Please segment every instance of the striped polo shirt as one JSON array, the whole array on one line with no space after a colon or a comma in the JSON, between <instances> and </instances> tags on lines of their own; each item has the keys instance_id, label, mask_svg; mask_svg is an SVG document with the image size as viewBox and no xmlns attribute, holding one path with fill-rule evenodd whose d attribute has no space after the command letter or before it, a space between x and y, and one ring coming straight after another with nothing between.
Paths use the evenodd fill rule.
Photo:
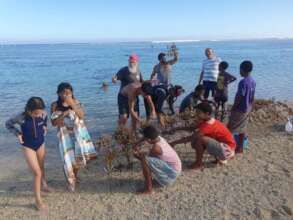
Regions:
<instances>
[{"instance_id":1,"label":"striped polo shirt","mask_svg":"<svg viewBox=\"0 0 293 220\"><path fill-rule=\"evenodd\" d=\"M202 71L204 72L203 75L203 81L211 81L216 82L218 77L219 71L219 65L222 59L215 57L211 59L207 59L203 61Z\"/></svg>"}]
</instances>

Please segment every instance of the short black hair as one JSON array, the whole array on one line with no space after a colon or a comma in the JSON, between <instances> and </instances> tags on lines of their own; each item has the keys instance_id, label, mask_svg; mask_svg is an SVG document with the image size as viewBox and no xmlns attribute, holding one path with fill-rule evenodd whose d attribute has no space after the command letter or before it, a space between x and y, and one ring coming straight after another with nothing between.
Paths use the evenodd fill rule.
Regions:
<instances>
[{"instance_id":1,"label":"short black hair","mask_svg":"<svg viewBox=\"0 0 293 220\"><path fill-rule=\"evenodd\" d=\"M153 91L153 88L150 82L143 82L141 88L141 89L143 93L148 95L152 95Z\"/></svg>"},{"instance_id":2,"label":"short black hair","mask_svg":"<svg viewBox=\"0 0 293 220\"><path fill-rule=\"evenodd\" d=\"M195 92L199 92L204 91L204 86L200 84L201 85L197 85L194 90Z\"/></svg>"},{"instance_id":3,"label":"short black hair","mask_svg":"<svg viewBox=\"0 0 293 220\"><path fill-rule=\"evenodd\" d=\"M212 114L213 110L211 106L208 102L203 102L199 104L196 106L196 109L204 113L206 113L210 115Z\"/></svg>"},{"instance_id":4,"label":"short black hair","mask_svg":"<svg viewBox=\"0 0 293 220\"><path fill-rule=\"evenodd\" d=\"M67 89L69 89L73 94L73 88L70 83L66 82L62 82L58 85L57 90L57 94L61 93L62 92Z\"/></svg>"},{"instance_id":5,"label":"short black hair","mask_svg":"<svg viewBox=\"0 0 293 220\"><path fill-rule=\"evenodd\" d=\"M155 129L157 128L151 125L150 125L146 127L145 127L142 132L144 137L148 139L155 140L159 135L159 133L157 129Z\"/></svg>"},{"instance_id":6,"label":"short black hair","mask_svg":"<svg viewBox=\"0 0 293 220\"><path fill-rule=\"evenodd\" d=\"M159 61L164 57L167 55L164 53L159 53L158 58Z\"/></svg>"},{"instance_id":7,"label":"short black hair","mask_svg":"<svg viewBox=\"0 0 293 220\"><path fill-rule=\"evenodd\" d=\"M246 73L250 73L253 69L253 63L251 61L247 60L243 61L240 65L240 69L244 72Z\"/></svg>"},{"instance_id":8,"label":"short black hair","mask_svg":"<svg viewBox=\"0 0 293 220\"><path fill-rule=\"evenodd\" d=\"M219 68L223 68L221 69L226 70L229 66L228 62L224 61L222 61L221 63L220 61Z\"/></svg>"}]
</instances>

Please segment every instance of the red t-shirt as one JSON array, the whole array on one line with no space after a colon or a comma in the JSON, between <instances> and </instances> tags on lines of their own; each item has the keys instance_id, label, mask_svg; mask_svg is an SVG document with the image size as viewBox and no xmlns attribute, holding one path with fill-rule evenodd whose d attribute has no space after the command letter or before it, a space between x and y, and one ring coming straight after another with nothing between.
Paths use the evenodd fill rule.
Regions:
<instances>
[{"instance_id":1,"label":"red t-shirt","mask_svg":"<svg viewBox=\"0 0 293 220\"><path fill-rule=\"evenodd\" d=\"M215 119L210 119L215 121L211 124L208 122L204 122L199 125L199 131L200 131L202 135L212 138L221 143L227 144L232 150L235 150L236 146L236 143L233 136L230 131L226 128L226 126L219 121Z\"/></svg>"}]
</instances>

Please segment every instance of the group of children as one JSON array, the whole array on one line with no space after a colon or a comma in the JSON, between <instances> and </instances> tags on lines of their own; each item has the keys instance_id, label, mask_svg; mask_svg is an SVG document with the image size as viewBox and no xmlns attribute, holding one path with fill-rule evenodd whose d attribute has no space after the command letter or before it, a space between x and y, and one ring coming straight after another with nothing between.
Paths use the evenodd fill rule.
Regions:
<instances>
[{"instance_id":1,"label":"group of children","mask_svg":"<svg viewBox=\"0 0 293 220\"><path fill-rule=\"evenodd\" d=\"M152 193L153 179L162 186L173 184L182 171L181 161L173 146L183 143L190 143L195 152L195 161L189 168L196 169L203 169L203 155L205 151L214 156L217 163L224 164L230 159L234 157L235 152L243 152L243 142L245 137L249 113L254 99L255 83L250 74L252 70L252 63L246 60L240 64L240 75L244 78L240 81L229 121L228 127L213 117L213 108L206 98L202 97L206 88L201 85L197 86L194 92L188 95L183 101L180 107L180 113L189 108L196 110L196 116L194 120L194 126L174 128L171 133L181 130L188 130L191 134L169 143L160 135L158 129L153 126L147 126L142 130L143 138L133 148L133 154L141 163L146 186L141 192L146 193ZM78 169L89 161L96 158L97 154L83 121L84 113L81 103L74 97L72 85L62 82L57 89L58 100L51 105L51 124L58 129L58 134L60 154L64 165L63 169L71 191L74 191L76 183L78 183ZM54 191L48 185L45 178L44 164L45 152L45 138L47 130L47 117L43 100L38 97L32 97L28 101L23 112L7 121L5 126L17 136L21 145L27 162L34 176L34 188L37 210L48 210L42 200L41 190L48 192ZM139 86L135 84L130 84L121 89L120 102L126 102L131 115L139 120L138 116L134 109L136 105L136 97L140 94L148 94L149 88L147 83ZM227 87L229 83L237 79L226 72L228 66L227 62L221 62L219 66L220 71L215 99L218 107L223 106L227 100L228 91ZM152 145L148 154L142 152L139 147L143 140ZM239 135L239 143L235 142L233 135L236 131ZM150 100L152 112L155 112L155 107ZM123 101L123 96L128 99ZM120 109L122 113L125 109Z\"/></svg>"}]
</instances>

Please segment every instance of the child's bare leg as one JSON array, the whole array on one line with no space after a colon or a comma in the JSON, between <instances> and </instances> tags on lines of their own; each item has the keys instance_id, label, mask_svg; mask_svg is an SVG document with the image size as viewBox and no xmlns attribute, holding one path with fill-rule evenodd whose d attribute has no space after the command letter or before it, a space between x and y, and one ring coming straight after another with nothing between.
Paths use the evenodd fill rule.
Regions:
<instances>
[{"instance_id":1,"label":"child's bare leg","mask_svg":"<svg viewBox=\"0 0 293 220\"><path fill-rule=\"evenodd\" d=\"M37 151L36 153L37 155L38 162L42 172L42 183L43 191L47 192L51 192L54 190L52 189L48 186L48 185L46 180L44 164L45 156L45 145L42 145Z\"/></svg>"},{"instance_id":2,"label":"child's bare leg","mask_svg":"<svg viewBox=\"0 0 293 220\"><path fill-rule=\"evenodd\" d=\"M239 133L239 145L237 146L236 153L243 153L243 148L245 136L245 133L241 133L240 135Z\"/></svg>"},{"instance_id":3,"label":"child's bare leg","mask_svg":"<svg viewBox=\"0 0 293 220\"><path fill-rule=\"evenodd\" d=\"M139 159L141 162L142 168L144 179L145 177L145 189L141 191L137 192L139 193L146 194L150 194L152 191L152 179L151 172L146 161L146 160L145 156L143 156Z\"/></svg>"},{"instance_id":4,"label":"child's bare leg","mask_svg":"<svg viewBox=\"0 0 293 220\"><path fill-rule=\"evenodd\" d=\"M225 102L222 102L221 105L221 109L222 107L221 112L221 121L223 121L225 116Z\"/></svg>"},{"instance_id":5,"label":"child's bare leg","mask_svg":"<svg viewBox=\"0 0 293 220\"><path fill-rule=\"evenodd\" d=\"M41 189L42 173L41 168L38 161L37 154L34 150L30 149L31 148L24 147L23 150L27 163L30 169L33 173L34 177L34 190L36 202L36 206L39 211L47 211L47 207L46 206L43 202L41 196Z\"/></svg>"},{"instance_id":6,"label":"child's bare leg","mask_svg":"<svg viewBox=\"0 0 293 220\"><path fill-rule=\"evenodd\" d=\"M194 135L193 141L191 143L192 148L195 149L196 153L196 161L192 164L190 168L193 169L201 169L203 167L203 163L202 163L204 151L205 150L204 141L202 137L198 135Z\"/></svg>"},{"instance_id":7,"label":"child's bare leg","mask_svg":"<svg viewBox=\"0 0 293 220\"><path fill-rule=\"evenodd\" d=\"M127 122L128 118L126 114L122 115L119 116L118 125L121 126L125 126Z\"/></svg>"}]
</instances>

